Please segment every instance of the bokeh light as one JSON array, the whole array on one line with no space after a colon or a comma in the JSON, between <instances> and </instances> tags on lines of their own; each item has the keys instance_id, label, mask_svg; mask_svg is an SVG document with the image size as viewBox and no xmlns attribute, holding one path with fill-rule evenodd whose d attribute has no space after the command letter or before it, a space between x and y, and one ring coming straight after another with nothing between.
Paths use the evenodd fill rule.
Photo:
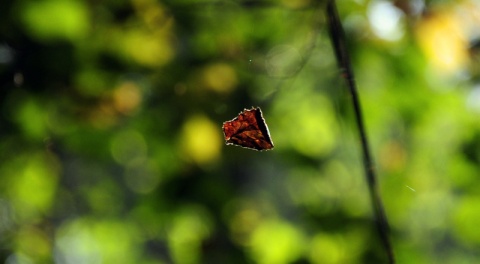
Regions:
<instances>
[{"instance_id":1,"label":"bokeh light","mask_svg":"<svg viewBox=\"0 0 480 264\"><path fill-rule=\"evenodd\" d=\"M324 1L191 1L128 0L124 1L26 0L1 2L0 23L0 263L235 263L385 263L385 254L377 233L361 156L353 108L342 70L337 67L327 24ZM337 2L363 111L363 116L378 177L378 186L390 224L390 235L398 263L476 263L480 257L480 233L477 227L480 199L480 82L479 59L480 27L480 4L477 0L409 1L353 0ZM253 106L261 108L275 146L273 150L259 152L224 144L221 124Z\"/></svg>"}]
</instances>

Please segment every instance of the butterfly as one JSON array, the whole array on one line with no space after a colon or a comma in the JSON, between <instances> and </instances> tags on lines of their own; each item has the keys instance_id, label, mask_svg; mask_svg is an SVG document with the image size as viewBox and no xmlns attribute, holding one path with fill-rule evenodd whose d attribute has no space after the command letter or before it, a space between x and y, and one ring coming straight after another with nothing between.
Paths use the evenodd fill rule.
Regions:
<instances>
[{"instance_id":1,"label":"butterfly","mask_svg":"<svg viewBox=\"0 0 480 264\"><path fill-rule=\"evenodd\" d=\"M256 150L269 150L274 148L267 125L264 119L260 107L254 107L251 109L244 109L238 116L231 120L223 123L223 129L225 140L227 145L235 145Z\"/></svg>"}]
</instances>

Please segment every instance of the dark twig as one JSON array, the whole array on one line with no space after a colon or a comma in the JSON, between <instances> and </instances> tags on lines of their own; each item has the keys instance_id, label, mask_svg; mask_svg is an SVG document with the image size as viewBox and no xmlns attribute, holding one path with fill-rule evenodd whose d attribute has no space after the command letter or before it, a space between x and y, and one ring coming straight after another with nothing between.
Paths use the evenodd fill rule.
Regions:
<instances>
[{"instance_id":1,"label":"dark twig","mask_svg":"<svg viewBox=\"0 0 480 264\"><path fill-rule=\"evenodd\" d=\"M385 250L387 254L389 263L395 263L394 253L390 241L388 232L389 228L388 221L385 214L377 185L375 171L372 157L369 150L369 146L361 112L361 108L353 72L347 50L343 28L338 17L335 0L329 0L326 11L327 12L328 26L338 65L347 84L352 99L357 127L361 141L362 151L364 160L365 174L369 189L371 201L373 205L378 232Z\"/></svg>"}]
</instances>

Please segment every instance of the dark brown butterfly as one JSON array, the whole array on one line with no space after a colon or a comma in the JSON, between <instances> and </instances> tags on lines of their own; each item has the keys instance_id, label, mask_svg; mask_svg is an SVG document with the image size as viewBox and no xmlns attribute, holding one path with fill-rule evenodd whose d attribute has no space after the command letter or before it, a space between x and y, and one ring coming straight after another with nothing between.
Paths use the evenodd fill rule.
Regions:
<instances>
[{"instance_id":1,"label":"dark brown butterfly","mask_svg":"<svg viewBox=\"0 0 480 264\"><path fill-rule=\"evenodd\" d=\"M237 117L229 121L223 122L223 130L227 146L228 145L235 145L256 150L268 150L273 149L274 145L270 137L269 131L261 112L260 108L256 107L248 110L246 109L240 113Z\"/></svg>"}]
</instances>

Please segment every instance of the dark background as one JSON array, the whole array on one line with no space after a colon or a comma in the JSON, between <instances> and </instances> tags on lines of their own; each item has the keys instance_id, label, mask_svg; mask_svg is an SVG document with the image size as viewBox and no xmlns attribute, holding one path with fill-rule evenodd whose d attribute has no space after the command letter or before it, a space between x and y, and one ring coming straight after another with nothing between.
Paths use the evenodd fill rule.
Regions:
<instances>
[{"instance_id":1,"label":"dark background","mask_svg":"<svg viewBox=\"0 0 480 264\"><path fill-rule=\"evenodd\" d=\"M335 61L325 22L325 3L307 0L285 1L177 1L133 0L129 1L23 0L0 2L0 260L9 263L384 263L386 259L376 232L364 175L350 98ZM477 41L480 34L480 3L474 0L452 1L351 1L339 1L339 12L345 28L382 195L398 263L471 263L480 258L480 230L477 223L480 216L480 62ZM263 153L224 144L221 125L252 105L261 107L276 148Z\"/></svg>"}]
</instances>

